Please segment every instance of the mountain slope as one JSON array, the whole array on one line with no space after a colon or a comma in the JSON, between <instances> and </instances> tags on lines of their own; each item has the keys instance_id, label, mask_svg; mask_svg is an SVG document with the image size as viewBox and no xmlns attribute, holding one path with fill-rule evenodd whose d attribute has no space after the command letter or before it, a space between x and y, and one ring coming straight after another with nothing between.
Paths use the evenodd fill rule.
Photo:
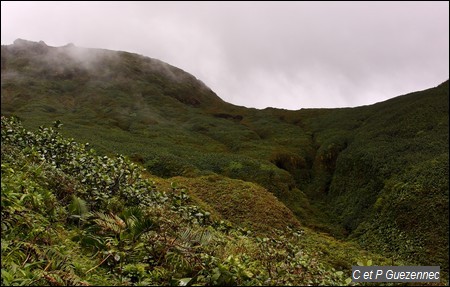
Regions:
<instances>
[{"instance_id":1,"label":"mountain slope","mask_svg":"<svg viewBox=\"0 0 450 287\"><path fill-rule=\"evenodd\" d=\"M143 169L122 156L114 157L100 156L88 146L63 137L58 132L60 124L55 121L55 127L43 127L35 132L24 129L16 118L1 117L2 192L1 196L2 214L1 284L6 285L58 286L163 285L269 285L306 285L311 284L342 285L351 272L351 263L372 261L377 264L387 264L392 261L377 255L360 251L355 244L339 242L329 237L298 226L264 226L271 234L257 235L245 227L252 218L232 224L220 215L213 215L197 205L190 192L172 182L149 177ZM270 198L270 194L247 183L233 182L234 187L242 185ZM285 218L294 218L285 210ZM220 181L219 176L206 181ZM199 178L194 184L203 184Z\"/></svg>"},{"instance_id":2,"label":"mountain slope","mask_svg":"<svg viewBox=\"0 0 450 287\"><path fill-rule=\"evenodd\" d=\"M329 178L331 184L324 190L327 204L332 210L337 222L343 225L349 234L365 246L377 246L378 250L388 251L395 256L419 260L423 264L432 264L441 265L443 269L448 268L448 201L448 81L435 88L410 94L367 107L356 108L351 111L336 111L335 115L329 115L329 120L317 123L317 133L327 135L326 141L331 141L331 149L336 153L332 161L332 174ZM339 129L338 135L330 134ZM352 114L351 121L345 119Z\"/></svg>"},{"instance_id":3,"label":"mountain slope","mask_svg":"<svg viewBox=\"0 0 450 287\"><path fill-rule=\"evenodd\" d=\"M2 115L14 114L20 117L26 127L33 128L59 120L64 124L64 133L83 142L90 142L94 148L105 154L123 153L144 166L150 173L163 177L183 176L184 185L195 188L201 186L204 179L216 175L253 182L273 193L295 214L302 224L330 233L337 237L355 240L364 246L395 258L403 258L419 264L440 265L442 270L448 270L448 81L435 88L402 96L369 106L339 109L306 109L291 111L270 108L262 110L248 109L226 103L191 75L160 61L129 53L67 46L58 48L18 39L13 45L2 46ZM214 192L207 192L208 198L199 198L212 205L216 200Z\"/></svg>"}]
</instances>

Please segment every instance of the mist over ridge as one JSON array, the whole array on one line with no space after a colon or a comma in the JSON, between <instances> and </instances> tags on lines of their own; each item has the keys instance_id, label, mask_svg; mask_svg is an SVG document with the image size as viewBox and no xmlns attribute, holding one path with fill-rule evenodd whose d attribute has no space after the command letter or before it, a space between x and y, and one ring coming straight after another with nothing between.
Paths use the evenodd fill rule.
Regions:
<instances>
[{"instance_id":1,"label":"mist over ridge","mask_svg":"<svg viewBox=\"0 0 450 287\"><path fill-rule=\"evenodd\" d=\"M283 227L283 213L290 223L296 222L317 232L324 232L341 240L354 240L361 246L386 257L416 264L440 265L443 272L448 272L448 99L449 93L448 80L432 88L403 95L375 104L350 108L322 108L291 110L273 108L257 109L230 104L189 73L158 60L129 52L98 49L79 48L73 45L51 47L42 42L18 40L12 45L2 45L1 62L2 116L19 116L25 128L34 129L59 121L64 125L61 133L80 142L89 142L100 154L112 156L119 153L127 156L152 176L185 184L199 203L221 218L259 230L267 229L261 210L275 202L273 226ZM248 207L253 201L250 195L259 197L258 204ZM347 266L353 263L333 262Z\"/></svg>"}]
</instances>

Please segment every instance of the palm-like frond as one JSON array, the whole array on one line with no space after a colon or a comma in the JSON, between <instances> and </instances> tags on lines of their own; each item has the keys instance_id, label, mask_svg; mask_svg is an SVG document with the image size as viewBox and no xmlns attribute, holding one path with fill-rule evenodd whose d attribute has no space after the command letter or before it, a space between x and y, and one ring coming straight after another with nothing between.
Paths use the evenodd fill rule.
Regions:
<instances>
[{"instance_id":1,"label":"palm-like frond","mask_svg":"<svg viewBox=\"0 0 450 287\"><path fill-rule=\"evenodd\" d=\"M195 230L191 228L185 228L180 234L179 239L182 243L186 244L191 247L194 246L204 246L208 244L212 239L213 237L211 233L208 229L204 228L199 230Z\"/></svg>"},{"instance_id":2,"label":"palm-like frond","mask_svg":"<svg viewBox=\"0 0 450 287\"><path fill-rule=\"evenodd\" d=\"M72 198L72 200L69 206L69 211L72 217L81 217L86 214L87 214L88 211L88 207L86 201L74 195Z\"/></svg>"},{"instance_id":3,"label":"palm-like frond","mask_svg":"<svg viewBox=\"0 0 450 287\"><path fill-rule=\"evenodd\" d=\"M143 219L135 221L133 226L132 229L133 239L136 240L144 233L154 229L156 225L153 220L147 217Z\"/></svg>"}]
</instances>

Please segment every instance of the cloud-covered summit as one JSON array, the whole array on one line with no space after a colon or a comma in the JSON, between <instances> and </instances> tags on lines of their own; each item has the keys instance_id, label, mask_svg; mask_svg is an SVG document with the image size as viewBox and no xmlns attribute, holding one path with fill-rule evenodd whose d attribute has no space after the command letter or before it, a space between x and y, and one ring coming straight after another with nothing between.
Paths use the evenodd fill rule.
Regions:
<instances>
[{"instance_id":1,"label":"cloud-covered summit","mask_svg":"<svg viewBox=\"0 0 450 287\"><path fill-rule=\"evenodd\" d=\"M2 2L2 44L11 44L17 37L37 41L42 40L51 45L60 46L70 42L81 47L91 47L134 52L163 61L187 71L203 81L222 98L235 104L261 108L269 106L288 108L357 106L376 102L409 92L434 86L449 78L449 2L276 2L217 2L211 3L189 2L45 2L41 3L25 2Z\"/></svg>"}]
</instances>

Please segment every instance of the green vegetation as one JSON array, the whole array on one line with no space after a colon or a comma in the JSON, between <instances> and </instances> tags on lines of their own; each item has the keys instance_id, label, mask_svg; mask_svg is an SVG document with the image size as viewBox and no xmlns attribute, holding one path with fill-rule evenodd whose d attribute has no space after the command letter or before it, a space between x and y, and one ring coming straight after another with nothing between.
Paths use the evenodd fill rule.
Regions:
<instances>
[{"instance_id":1,"label":"green vegetation","mask_svg":"<svg viewBox=\"0 0 450 287\"><path fill-rule=\"evenodd\" d=\"M294 228L299 228L300 224L291 211L284 205L272 194L268 192L263 188L253 183L236 180L216 175L193 178L182 178L180 177L170 178L191 191L192 195L208 205L212 211L216 212L223 218L230 221L234 224L242 226L259 234L269 234L277 229L283 229L287 227ZM270 205L270 209L266 208Z\"/></svg>"},{"instance_id":2,"label":"green vegetation","mask_svg":"<svg viewBox=\"0 0 450 287\"><path fill-rule=\"evenodd\" d=\"M172 211L170 204L188 195L192 213L201 227L206 217L212 222L223 222L218 232L224 232L230 223L241 231L233 231L252 256L258 256L253 245L257 237L278 238L280 230L301 228L308 236L295 242L296 248L309 249L311 256L330 267L344 271L361 257L358 249L365 248L392 260L423 265L440 265L444 274L448 274L449 221L448 216L448 152L449 92L448 81L434 88L401 96L381 103L357 108L284 110L270 108L259 110L235 106L223 101L201 82L183 71L157 60L130 53L68 46L57 48L18 39L14 45L2 46L1 61L2 75L1 116L17 116L28 130L35 130L58 121L65 126L60 133L79 142L89 142L98 153L95 157L99 170L81 170L64 163L41 175L48 163L32 163L28 157L20 161L32 148L34 143L4 146L2 122L2 203L7 186L3 179L13 175L3 165L20 165L12 168L16 177L8 188L22 194L21 188L42 192L42 205L55 207L57 215L28 206L27 212L36 213L36 218L52 218L61 224L60 243L77 236L78 240L64 243L75 248L85 248L82 237L76 232L94 232L125 240L113 244L120 253L133 237L127 221L126 201L130 208L142 202L152 190L166 200L160 212ZM126 187L119 195L111 188L139 175L152 178L150 187ZM219 262L239 273L238 265L248 262L236 254L221 254ZM227 284L227 279L203 282L199 273L181 273L178 278L193 278L202 284ZM122 219L124 226L101 231L100 222L118 223ZM275 284L309 284L298 277L290 281L269 281ZM45 154L58 156L59 146L49 145ZM166 276L155 284L177 284ZM327 242L319 251L311 239ZM123 174L130 163L128 158L134 162L131 174ZM158 227L157 221L150 211L143 211ZM104 267L103 263L87 274L96 274ZM263 280L244 284L270 284ZM27 264L27 252L19 266ZM93 284L100 283L91 278L83 278ZM74 253L83 260L85 253ZM49 131L42 128L38 131L45 134ZM149 203L157 199L149 195ZM376 254L366 259L376 260ZM181 230L187 227L180 221ZM191 260L201 262L194 255ZM174 188L169 182L178 182ZM73 178L80 171L80 178Z\"/></svg>"},{"instance_id":3,"label":"green vegetation","mask_svg":"<svg viewBox=\"0 0 450 287\"><path fill-rule=\"evenodd\" d=\"M112 158L98 155L86 145L76 143L73 139L64 139L55 128L41 128L36 132L26 131L15 118L1 117L2 226L1 275L2 285L188 285L270 285L343 284L351 269L351 265L359 260L372 258L381 264L391 261L379 256L360 251L355 244L339 242L332 238L300 227L291 215L292 227L272 227L270 235L258 235L247 228L247 222L233 224L225 218L233 215L219 212L213 220L210 213L194 204L187 190L178 186L176 182L161 184L170 187L163 191L148 176L143 169L122 156ZM283 205L273 206L274 212L289 213ZM245 185L264 195L263 191L248 183L235 183L236 186ZM221 178L205 179L219 188ZM244 208L249 203L236 201L234 209ZM266 192L265 197L275 200ZM196 186L200 191L204 187Z\"/></svg>"}]
</instances>

